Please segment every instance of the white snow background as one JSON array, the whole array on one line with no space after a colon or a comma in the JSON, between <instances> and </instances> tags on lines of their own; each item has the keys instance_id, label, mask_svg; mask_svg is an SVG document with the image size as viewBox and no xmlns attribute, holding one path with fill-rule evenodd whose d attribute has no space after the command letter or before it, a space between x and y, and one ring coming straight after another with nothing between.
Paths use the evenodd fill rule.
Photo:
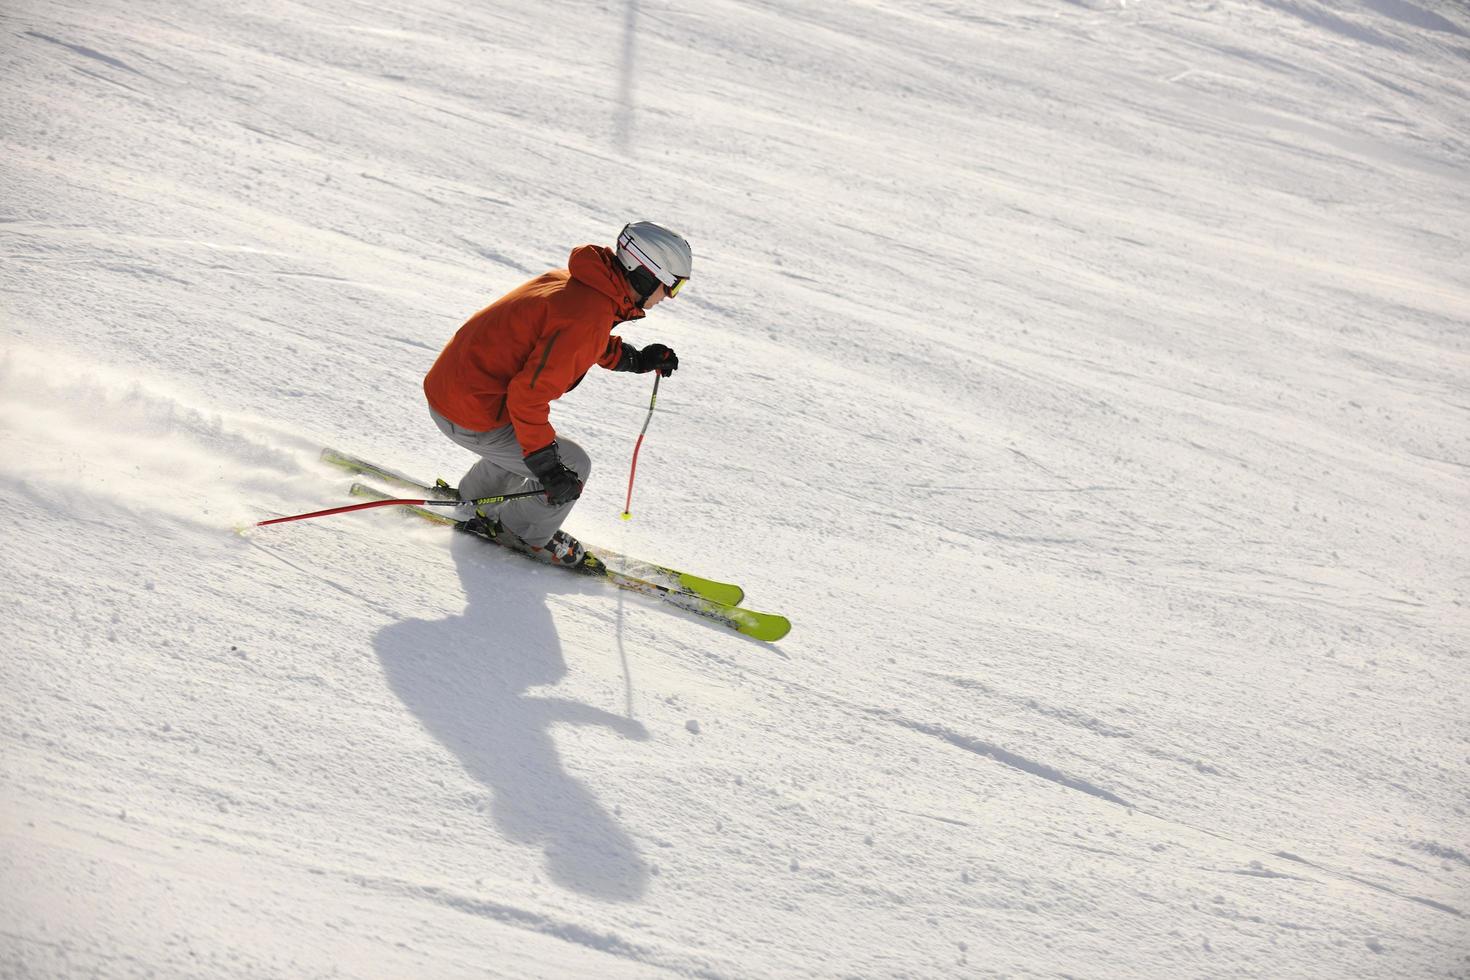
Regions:
<instances>
[{"instance_id":1,"label":"white snow background","mask_svg":"<svg viewBox=\"0 0 1470 980\"><path fill-rule=\"evenodd\" d=\"M1470 975L1470 11L1452 0L996 0L491 2L18 0L0 9L0 974L31 977L1090 976L1432 977ZM696 249L694 283L622 335L679 350L640 456L632 522L617 520L651 379L594 371L552 418L597 465L568 528L588 541L745 585L750 607L788 614L795 630L775 646L382 510L234 535L235 524L346 503L349 479L315 461L326 444L423 476L457 479L470 460L429 423L419 384L437 352L470 312L638 217L681 228Z\"/></svg>"}]
</instances>

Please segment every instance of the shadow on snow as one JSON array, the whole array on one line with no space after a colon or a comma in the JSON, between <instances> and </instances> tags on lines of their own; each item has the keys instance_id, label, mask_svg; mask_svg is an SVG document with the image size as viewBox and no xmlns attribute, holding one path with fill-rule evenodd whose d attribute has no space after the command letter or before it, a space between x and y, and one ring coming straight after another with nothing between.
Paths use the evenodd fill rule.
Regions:
<instances>
[{"instance_id":1,"label":"shadow on snow","mask_svg":"<svg viewBox=\"0 0 1470 980\"><path fill-rule=\"evenodd\" d=\"M532 688L557 683L568 673L557 632L545 600L549 593L587 588L578 581L561 582L559 573L527 575L467 536L455 535L452 551L468 603L463 614L436 621L406 620L385 628L376 636L374 645L391 688L434 738L457 757L467 773L493 793L492 815L497 829L508 839L544 849L548 874L558 885L605 901L633 901L645 894L648 871L632 840L590 790L566 770L550 731L555 724L601 725L636 740L649 737L640 722L575 701L526 693Z\"/></svg>"}]
</instances>

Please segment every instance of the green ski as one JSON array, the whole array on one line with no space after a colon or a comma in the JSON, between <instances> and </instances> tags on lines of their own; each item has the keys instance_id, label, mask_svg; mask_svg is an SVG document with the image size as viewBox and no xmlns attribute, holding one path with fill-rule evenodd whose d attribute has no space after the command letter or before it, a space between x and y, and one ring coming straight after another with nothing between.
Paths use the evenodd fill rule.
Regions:
<instances>
[{"instance_id":1,"label":"green ski","mask_svg":"<svg viewBox=\"0 0 1470 980\"><path fill-rule=\"evenodd\" d=\"M567 571L605 579L620 588L646 595L716 622L756 639L771 642L781 639L790 631L791 624L785 617L755 611L642 579L608 566L589 549L588 557L582 565L546 567L565 567ZM490 543L498 543L466 529L465 523L423 507L408 506L404 509L427 521L465 532ZM391 499L389 494L362 483L354 483L350 490L354 496L370 499ZM505 549L536 561L540 561L518 549Z\"/></svg>"}]
</instances>

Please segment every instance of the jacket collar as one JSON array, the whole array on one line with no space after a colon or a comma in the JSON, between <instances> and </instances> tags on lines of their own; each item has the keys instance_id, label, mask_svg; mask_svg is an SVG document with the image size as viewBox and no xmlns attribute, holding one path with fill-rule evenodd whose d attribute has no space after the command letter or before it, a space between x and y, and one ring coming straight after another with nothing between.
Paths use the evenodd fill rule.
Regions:
<instances>
[{"instance_id":1,"label":"jacket collar","mask_svg":"<svg viewBox=\"0 0 1470 980\"><path fill-rule=\"evenodd\" d=\"M628 281L611 249L597 245L582 245L573 249L569 257L568 268L571 277L608 297L616 305L618 321L639 319L646 315L644 310L639 308Z\"/></svg>"}]
</instances>

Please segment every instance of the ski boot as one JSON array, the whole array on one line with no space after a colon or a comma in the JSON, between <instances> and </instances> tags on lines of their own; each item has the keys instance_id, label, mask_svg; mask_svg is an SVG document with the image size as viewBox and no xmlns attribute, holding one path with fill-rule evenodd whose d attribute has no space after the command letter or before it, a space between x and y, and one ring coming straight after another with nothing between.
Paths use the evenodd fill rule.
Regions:
<instances>
[{"instance_id":1,"label":"ski boot","mask_svg":"<svg viewBox=\"0 0 1470 980\"><path fill-rule=\"evenodd\" d=\"M564 531L558 530L544 547L530 546L530 553L537 557L555 564L571 566L582 564L587 556L586 549L576 538Z\"/></svg>"}]
</instances>

